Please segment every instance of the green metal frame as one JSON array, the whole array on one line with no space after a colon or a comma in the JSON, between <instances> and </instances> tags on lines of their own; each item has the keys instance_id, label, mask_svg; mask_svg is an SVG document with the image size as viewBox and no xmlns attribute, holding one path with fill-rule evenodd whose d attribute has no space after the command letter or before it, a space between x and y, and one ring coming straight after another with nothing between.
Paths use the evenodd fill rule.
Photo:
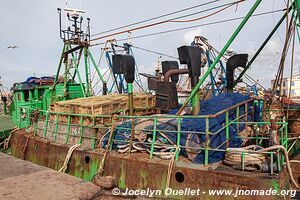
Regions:
<instances>
[{"instance_id":1,"label":"green metal frame","mask_svg":"<svg viewBox=\"0 0 300 200\"><path fill-rule=\"evenodd\" d=\"M256 1L250 10L237 28L227 42L220 52L219 54L213 62L209 67L205 73L201 78L197 84L193 89L191 92L190 96L187 99L177 113L178 116L198 92L199 89L206 79L210 74L216 65L220 60L226 51L239 33L242 29L251 16L262 1L263 0L256 0Z\"/></svg>"},{"instance_id":2,"label":"green metal frame","mask_svg":"<svg viewBox=\"0 0 300 200\"><path fill-rule=\"evenodd\" d=\"M171 133L177 134L177 142L174 148L175 150L176 148L175 157L176 162L179 158L179 149L188 148L198 150L203 150L205 153L204 165L208 165L209 161L209 151L220 151L225 152L226 150L221 148L224 144L228 149L229 145L229 142L232 138L229 133L229 127L234 126L238 127L243 124L260 126L265 125L270 125L272 122L252 122L247 120L248 110L246 107L255 100L250 99L212 115L188 116L176 116L172 115L160 116L121 116L101 115L76 114L53 112L48 112L41 110L39 111L41 114L37 121L31 124L34 129L34 135L37 135L37 131L43 131L42 137L49 139L51 138L51 133L53 136L53 140L57 142L57 134L65 135L65 143L69 143L68 139L71 136L79 138L78 143L82 143L82 139L86 138L91 140L91 149L96 149L95 140L101 138L96 138L95 135L89 136L84 135L84 129L87 128L93 129L94 128L108 130L106 129L114 123L114 120L121 121L140 119L152 119L153 121L152 139L151 143L145 142L143 143L150 146L150 159L152 159L154 154L155 145L160 145L156 142L157 132L164 132L167 130L161 130L157 129L158 122L160 118L176 119L178 123L176 131L167 131ZM196 147L198 148L184 146L180 145L181 134L187 132L181 130L181 122L183 118L205 119L206 127L204 132L199 132L193 131L194 134L201 134L205 135L205 147ZM210 132L209 127L209 120L221 115L225 115L226 123L222 128L215 132ZM279 122L275 123L280 126L279 130L280 142L287 150L288 146L288 122ZM224 129L226 136L226 141L217 148L211 148L209 144L209 136L214 135L221 134ZM282 167L284 162L282 154L276 151L262 153L268 155L272 163L276 159ZM237 137L240 138L255 139L257 146L264 140L268 140L268 138L256 135L251 137ZM112 124L98 124L95 128L95 121L102 118L112 118ZM59 124L64 124L67 128L67 132L63 133L58 131ZM70 126L79 128L79 135L70 132ZM83 124L84 119L92 119L93 122L91 126L85 125ZM80 119L78 124L71 124L71 117L76 117ZM245 154L256 153L255 151L251 152L242 152L242 166L244 166L244 162ZM124 128L118 126L114 128L123 131L132 131L132 128ZM233 112L236 113L236 118L232 120L229 119L229 113ZM62 116L67 117L67 123L60 122L59 117ZM55 125L54 131L51 132L48 128L50 123ZM119 142L115 139L113 134L110 147L111 152L113 142ZM37 123L40 121L44 121L44 126L40 127ZM137 131L150 131L145 129L134 129ZM244 107L245 114L240 113L242 107ZM55 120L51 121L49 116L54 116ZM35 109L27 108L32 113ZM123 142L125 141L118 141Z\"/></svg>"},{"instance_id":3,"label":"green metal frame","mask_svg":"<svg viewBox=\"0 0 300 200\"><path fill-rule=\"evenodd\" d=\"M64 76L64 82L63 95L58 98L53 98L56 100L62 97L64 98L61 100L66 100L67 90L69 78L68 77L70 74L70 80L73 82L71 83L75 82L75 77L77 76L84 97L88 97L91 95L90 76L90 71L89 58L91 62L102 82L102 83L106 83L103 76L100 71L90 50L89 49L88 45L78 45L77 47L73 48L71 44L65 41L64 45L60 59L54 82L54 85L52 86L52 90L56 90L57 85L62 64L65 63L65 68L63 76ZM80 75L79 68L80 60L82 56L83 53L84 66L85 70L85 83L82 82L82 79ZM71 54L73 66L74 66L75 70L73 74L71 74L69 65L68 60L69 54ZM74 54L74 51L78 51L79 49L79 53L78 57L77 62Z\"/></svg>"},{"instance_id":4,"label":"green metal frame","mask_svg":"<svg viewBox=\"0 0 300 200\"><path fill-rule=\"evenodd\" d=\"M257 57L261 52L269 41L280 26L286 17L287 14L285 13L280 19L271 32L267 37L260 47L259 48L255 53L253 57L251 59L247 64L247 65L244 70L240 73L239 77L235 80L234 85L235 86L241 80L243 76L255 60ZM287 12L288 13L292 10L292 6L290 6Z\"/></svg>"}]
</instances>

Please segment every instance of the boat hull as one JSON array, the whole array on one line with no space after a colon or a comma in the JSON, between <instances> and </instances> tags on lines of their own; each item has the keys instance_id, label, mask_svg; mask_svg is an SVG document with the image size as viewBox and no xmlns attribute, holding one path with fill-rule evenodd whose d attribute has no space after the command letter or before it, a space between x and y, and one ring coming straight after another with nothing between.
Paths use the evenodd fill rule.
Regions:
<instances>
[{"instance_id":1,"label":"boat hull","mask_svg":"<svg viewBox=\"0 0 300 200\"><path fill-rule=\"evenodd\" d=\"M290 185L288 176L285 170L277 174L271 175L266 173L254 172L244 172L232 169L223 165L210 165L207 167L198 164L194 164L183 159L179 159L175 164L172 170L169 188L186 190L184 188L197 189L204 191L215 189L235 190L238 188L244 190L268 190L271 188L276 190L281 189L290 190ZM106 176L112 176L115 178L117 187L124 190L127 188L134 189L145 189L149 188L153 190L165 190L168 171L169 161L157 158L149 159L148 154L138 153L132 153L131 155L119 154L112 151L108 155L106 159L104 170ZM43 166L58 170L62 167L70 145L59 144L34 136L22 129L13 133L11 140L12 155L18 158L24 159ZM67 173L88 181L91 181L93 177L97 172L104 153L102 150L86 150L78 148L74 151L69 163ZM233 196L210 196L206 193L199 196L168 196L168 198L185 199L262 199L262 196L241 196L237 198ZM279 196L266 196L267 199L283 199Z\"/></svg>"}]
</instances>

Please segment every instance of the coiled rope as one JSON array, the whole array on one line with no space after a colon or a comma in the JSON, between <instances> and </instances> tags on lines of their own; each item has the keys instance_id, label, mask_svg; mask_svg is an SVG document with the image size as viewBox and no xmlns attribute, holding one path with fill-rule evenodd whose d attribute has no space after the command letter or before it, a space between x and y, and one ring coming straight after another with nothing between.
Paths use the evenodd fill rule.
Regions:
<instances>
[{"instance_id":1,"label":"coiled rope","mask_svg":"<svg viewBox=\"0 0 300 200\"><path fill-rule=\"evenodd\" d=\"M244 160L244 169L248 171L262 170L263 163L266 163L266 156L260 153L254 153L254 151L258 148L262 148L260 147L255 145L251 145L243 148L227 148L227 151L225 155L224 164L228 165L235 169L241 169L242 157L241 159L241 156L243 152L245 157Z\"/></svg>"},{"instance_id":2,"label":"coiled rope","mask_svg":"<svg viewBox=\"0 0 300 200\"><path fill-rule=\"evenodd\" d=\"M241 161L241 155L243 150L245 153L245 169L255 169L253 168L256 164L256 166L261 166L264 161L267 160L265 156L260 154L260 153L272 151L277 150L281 150L283 151L286 164L286 167L291 181L293 185L297 188L299 188L298 185L293 176L288 155L288 153L284 146L280 145L275 145L270 147L264 148L254 145L250 145L250 146L242 148L228 148L229 152L226 152L224 163L230 165L234 168L236 168L240 169ZM258 152L256 153L249 153L254 151L249 150L252 149L256 150L257 148L261 148L255 152Z\"/></svg>"}]
</instances>

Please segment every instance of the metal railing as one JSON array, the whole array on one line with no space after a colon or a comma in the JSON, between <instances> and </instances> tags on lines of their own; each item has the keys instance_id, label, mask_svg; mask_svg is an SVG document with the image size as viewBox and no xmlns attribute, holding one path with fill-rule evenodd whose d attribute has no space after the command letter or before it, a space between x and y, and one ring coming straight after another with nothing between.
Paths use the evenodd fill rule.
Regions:
<instances>
[{"instance_id":1,"label":"metal railing","mask_svg":"<svg viewBox=\"0 0 300 200\"><path fill-rule=\"evenodd\" d=\"M186 115L181 116L171 115L134 116L110 115L100 115L78 114L59 112L54 112L42 110L37 110L27 107L22 107L26 112L27 125L26 130L33 130L34 134L58 142L62 142L68 144L72 144L70 141L71 136L77 143L82 144L84 140L88 140L89 148L93 149L102 147L103 134L112 132L112 140L109 142L110 152L113 148L113 144L120 143L129 145L129 151L131 153L132 143L141 143L149 148L150 160L155 154L156 147L163 146L171 149L175 157L175 161L179 159L180 150L185 149L185 150L204 151L204 159L203 164L208 166L209 160L209 152L226 152L228 147L230 147L230 140L234 139L230 134L230 128L235 128L238 134L241 127L252 126L261 127L272 124L269 122L256 122L252 121L253 110L252 108L254 99L249 99L219 112L214 114L194 116ZM152 141L148 141L141 142L130 139L124 140L116 140L115 135L116 129L124 132L128 131L131 135L137 132L144 132L152 137ZM200 146L194 147L180 144L181 139L183 134L196 134L205 136L204 146ZM205 127L203 131L187 131L182 129L182 121L188 119L205 120ZM276 125L280 126L278 130L280 138L280 144L288 148L287 122L276 122ZM278 170L283 165L284 158L279 151L273 151L271 152L261 152L269 157L272 168L275 159L277 159ZM176 142L172 144L163 143L163 144L157 142L159 133L168 133L176 135ZM213 132L210 129L210 120L221 116L225 117L225 121L221 128ZM225 133L225 142L214 148L210 147L210 137L219 135ZM235 138L255 140L255 145L259 145L270 138L259 135L256 131L256 135L248 137L238 136ZM175 122L176 126L173 130L168 129L164 130L158 128L162 121L166 122L170 120ZM136 127L136 121L147 120L151 122L151 129L146 127L140 128ZM243 171L245 163L245 154L252 153L249 151L241 153L241 158L242 161L241 166ZM122 122L133 122L130 127L122 127ZM98 123L105 121L107 123ZM110 129L114 127L113 131ZM255 150L253 153L257 153Z\"/></svg>"}]
</instances>

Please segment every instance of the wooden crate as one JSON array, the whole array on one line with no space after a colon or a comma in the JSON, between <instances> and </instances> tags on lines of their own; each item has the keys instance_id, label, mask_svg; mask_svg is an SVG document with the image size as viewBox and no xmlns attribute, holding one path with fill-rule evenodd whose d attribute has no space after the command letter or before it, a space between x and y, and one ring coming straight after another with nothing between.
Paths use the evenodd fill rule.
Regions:
<instances>
[{"instance_id":1,"label":"wooden crate","mask_svg":"<svg viewBox=\"0 0 300 200\"><path fill-rule=\"evenodd\" d=\"M98 115L110 115L115 114L122 111L126 111L127 114L129 110L128 95L126 94L114 94L112 95L99 96L93 97L81 98L70 100L65 101L57 102L51 106L51 111L56 112L61 112L75 114ZM133 99L134 109L138 109L135 111L135 115L145 115L149 113L149 109L155 107L155 96L150 94L140 93L133 93ZM112 117L97 117L95 120L95 124L106 124L112 122ZM83 125L88 126L93 125L92 117L83 117ZM71 124L80 124L80 117L76 116L71 116ZM67 122L68 118L62 115L59 120L63 122ZM50 119L55 120L55 115Z\"/></svg>"},{"instance_id":2,"label":"wooden crate","mask_svg":"<svg viewBox=\"0 0 300 200\"><path fill-rule=\"evenodd\" d=\"M93 108L91 107L82 106L78 106L78 112L75 113L86 114L92 115L93 113Z\"/></svg>"},{"instance_id":3,"label":"wooden crate","mask_svg":"<svg viewBox=\"0 0 300 200\"><path fill-rule=\"evenodd\" d=\"M147 97L138 97L138 98L133 100L134 104L134 107L137 108L147 108L148 104L147 99Z\"/></svg>"},{"instance_id":4,"label":"wooden crate","mask_svg":"<svg viewBox=\"0 0 300 200\"><path fill-rule=\"evenodd\" d=\"M114 101L116 102L112 102L112 108L111 113L113 113L121 109L122 109L121 101Z\"/></svg>"},{"instance_id":5,"label":"wooden crate","mask_svg":"<svg viewBox=\"0 0 300 200\"><path fill-rule=\"evenodd\" d=\"M102 118L98 117L95 121L95 125L100 124L107 124L112 123L112 117L100 117Z\"/></svg>"},{"instance_id":6,"label":"wooden crate","mask_svg":"<svg viewBox=\"0 0 300 200\"><path fill-rule=\"evenodd\" d=\"M91 109L93 108L93 114L96 115L106 115L110 114L113 109L113 104L110 102L104 102L106 103L101 103L103 104L93 106Z\"/></svg>"},{"instance_id":7,"label":"wooden crate","mask_svg":"<svg viewBox=\"0 0 300 200\"><path fill-rule=\"evenodd\" d=\"M70 104L70 113L76 114L80 113L79 112L80 105L76 104Z\"/></svg>"},{"instance_id":8,"label":"wooden crate","mask_svg":"<svg viewBox=\"0 0 300 200\"><path fill-rule=\"evenodd\" d=\"M154 95L148 95L148 108L151 108L155 107L156 99Z\"/></svg>"}]
</instances>

